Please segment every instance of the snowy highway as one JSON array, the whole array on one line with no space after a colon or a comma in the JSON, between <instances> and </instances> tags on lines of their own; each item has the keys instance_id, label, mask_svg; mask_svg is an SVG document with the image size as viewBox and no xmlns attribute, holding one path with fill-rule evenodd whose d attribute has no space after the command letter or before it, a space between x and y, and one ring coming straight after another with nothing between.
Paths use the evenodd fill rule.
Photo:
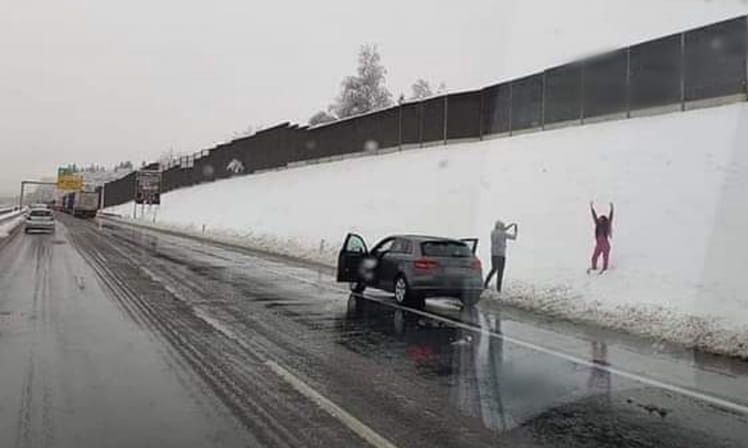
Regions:
<instances>
[{"instance_id":1,"label":"snowy highway","mask_svg":"<svg viewBox=\"0 0 748 448\"><path fill-rule=\"evenodd\" d=\"M424 309L401 308L384 292L350 295L328 269L171 234L137 228L110 220L84 221L60 214L55 235L13 233L0 249L0 446L39 447L123 446L414 447L452 446L725 447L748 446L748 363L667 346L603 330L548 319L483 301L478 308L463 309L448 299L428 301Z\"/></svg>"}]
</instances>

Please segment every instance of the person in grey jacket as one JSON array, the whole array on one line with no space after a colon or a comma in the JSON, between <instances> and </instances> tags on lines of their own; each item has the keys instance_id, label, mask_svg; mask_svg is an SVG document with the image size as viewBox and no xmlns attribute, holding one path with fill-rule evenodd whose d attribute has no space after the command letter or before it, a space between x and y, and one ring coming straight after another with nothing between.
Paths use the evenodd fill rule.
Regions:
<instances>
[{"instance_id":1,"label":"person in grey jacket","mask_svg":"<svg viewBox=\"0 0 748 448\"><path fill-rule=\"evenodd\" d=\"M506 225L500 220L496 220L495 227L491 233L491 269L485 281L484 287L486 290L492 277L495 273L497 277L496 287L497 285L497 291L501 292L502 287L503 277L506 260L506 241L509 239L516 240L518 232L518 227L516 223ZM508 233L513 227L514 233Z\"/></svg>"}]
</instances>

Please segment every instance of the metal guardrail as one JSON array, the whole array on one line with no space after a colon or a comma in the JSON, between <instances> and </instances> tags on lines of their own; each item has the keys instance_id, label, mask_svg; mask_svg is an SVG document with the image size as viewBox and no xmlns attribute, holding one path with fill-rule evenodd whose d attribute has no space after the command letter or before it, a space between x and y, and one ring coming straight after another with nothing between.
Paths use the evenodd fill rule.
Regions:
<instances>
[{"instance_id":1,"label":"metal guardrail","mask_svg":"<svg viewBox=\"0 0 748 448\"><path fill-rule=\"evenodd\" d=\"M18 217L23 215L25 211L25 210L12 211L12 208L11 211L6 213L0 213L0 224Z\"/></svg>"}]
</instances>

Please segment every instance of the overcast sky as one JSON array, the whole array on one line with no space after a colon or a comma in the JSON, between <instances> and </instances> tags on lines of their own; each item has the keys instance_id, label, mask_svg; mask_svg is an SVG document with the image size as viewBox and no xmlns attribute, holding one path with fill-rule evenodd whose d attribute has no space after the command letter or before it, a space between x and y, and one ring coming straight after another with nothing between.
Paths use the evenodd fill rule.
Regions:
<instances>
[{"instance_id":1,"label":"overcast sky","mask_svg":"<svg viewBox=\"0 0 748 448\"><path fill-rule=\"evenodd\" d=\"M110 164L123 160L154 160L164 151L193 152L224 140L250 125L270 125L287 120L303 122L316 111L325 107L337 93L341 79L354 71L359 45L365 42L377 43L388 71L388 85L395 96L409 91L410 84L419 77L446 84L450 90L472 89L542 69L595 51L608 49L748 12L747 0L386 0L370 1L346 0L282 2L163 0L7 0L0 12L0 195L16 193L20 179L55 175L56 166L72 162Z\"/></svg>"}]
</instances>

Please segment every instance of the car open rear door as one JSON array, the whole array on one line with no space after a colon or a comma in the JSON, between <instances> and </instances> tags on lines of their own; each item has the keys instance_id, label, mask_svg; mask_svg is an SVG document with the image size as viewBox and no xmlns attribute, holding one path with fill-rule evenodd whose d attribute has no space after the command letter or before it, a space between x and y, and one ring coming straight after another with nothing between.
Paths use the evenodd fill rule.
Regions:
<instances>
[{"instance_id":1,"label":"car open rear door","mask_svg":"<svg viewBox=\"0 0 748 448\"><path fill-rule=\"evenodd\" d=\"M473 253L474 254L476 254L478 242L478 238L462 238L464 239L460 239L460 240L468 245Z\"/></svg>"},{"instance_id":2,"label":"car open rear door","mask_svg":"<svg viewBox=\"0 0 748 448\"><path fill-rule=\"evenodd\" d=\"M358 281L359 266L361 262L368 253L365 241L360 235L349 233L346 237L338 258L337 281L342 282L353 282Z\"/></svg>"}]
</instances>

